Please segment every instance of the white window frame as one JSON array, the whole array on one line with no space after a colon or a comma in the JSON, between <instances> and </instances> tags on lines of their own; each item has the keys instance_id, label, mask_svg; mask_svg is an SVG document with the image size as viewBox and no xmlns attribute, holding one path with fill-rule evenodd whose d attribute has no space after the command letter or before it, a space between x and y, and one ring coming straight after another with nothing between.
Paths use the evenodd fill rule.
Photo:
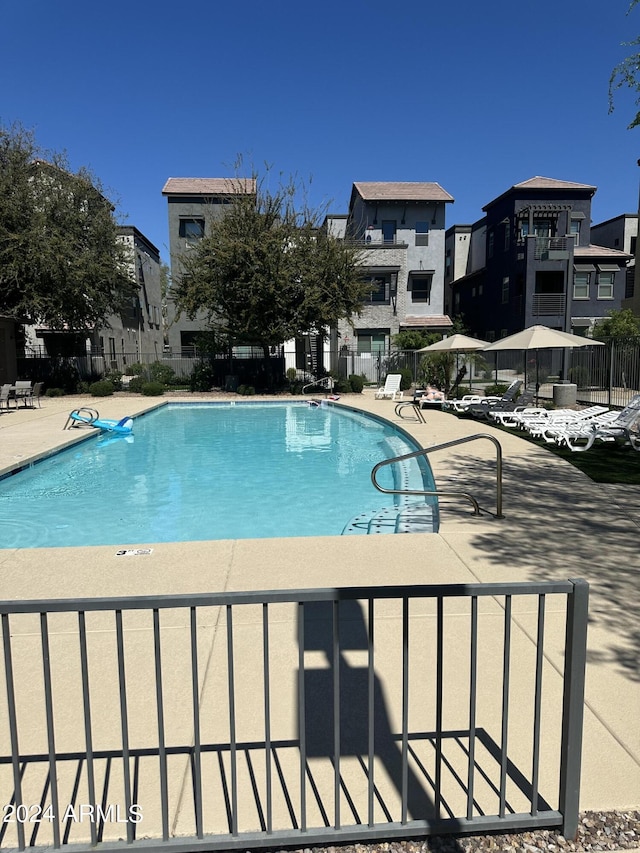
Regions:
<instances>
[{"instance_id":1,"label":"white window frame","mask_svg":"<svg viewBox=\"0 0 640 853\"><path fill-rule=\"evenodd\" d=\"M614 291L615 273L610 271L599 271L597 275L597 300L612 300L614 297Z\"/></svg>"},{"instance_id":2,"label":"white window frame","mask_svg":"<svg viewBox=\"0 0 640 853\"><path fill-rule=\"evenodd\" d=\"M576 271L573 278L573 300L588 300L590 293L590 272ZM577 282L579 277L585 279L581 282ZM580 293L579 288L584 289L584 292Z\"/></svg>"}]
</instances>

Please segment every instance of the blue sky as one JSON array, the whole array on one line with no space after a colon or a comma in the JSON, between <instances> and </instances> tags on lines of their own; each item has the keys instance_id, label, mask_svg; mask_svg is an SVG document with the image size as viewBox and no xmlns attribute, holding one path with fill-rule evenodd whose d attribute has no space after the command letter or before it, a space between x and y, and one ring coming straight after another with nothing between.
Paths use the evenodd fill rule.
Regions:
<instances>
[{"instance_id":1,"label":"blue sky","mask_svg":"<svg viewBox=\"0 0 640 853\"><path fill-rule=\"evenodd\" d=\"M168 177L218 177L231 175L238 153L259 169L268 162L275 172L311 180L311 203L345 213L353 181L438 181L457 201L448 207L447 225L473 222L482 216L482 206L514 184L537 175L597 185L592 210L594 223L638 209L640 130L626 130L635 112L634 94L620 89L612 116L608 114L608 82L612 69L632 50L623 46L640 32L640 5L628 15L628 0L582 0L578 3L538 0L534 3L513 3L506 0L407 0L396 5L378 0L326 0L322 3L287 0L202 1L195 6L161 0L139 0L134 4L40 0L0 1L0 123L6 127L16 121L33 130L43 148L66 151L73 167L88 166L100 178L126 224L135 225L168 257L167 211L161 189Z\"/></svg>"}]
</instances>

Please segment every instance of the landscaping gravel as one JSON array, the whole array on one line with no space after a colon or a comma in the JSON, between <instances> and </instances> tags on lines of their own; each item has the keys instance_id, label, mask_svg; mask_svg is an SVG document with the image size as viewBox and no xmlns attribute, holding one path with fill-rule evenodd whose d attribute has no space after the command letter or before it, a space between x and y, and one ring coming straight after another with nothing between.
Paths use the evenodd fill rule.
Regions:
<instances>
[{"instance_id":1,"label":"landscaping gravel","mask_svg":"<svg viewBox=\"0 0 640 853\"><path fill-rule=\"evenodd\" d=\"M449 836L397 841L322 847L305 848L288 853L430 853L484 853L496 851L507 853L534 853L538 851L549 851L557 853L585 853L589 851L615 851L640 849L640 811L615 811L599 812L590 811L581 813L577 838L570 841L552 830L539 830L514 834L500 834L454 837Z\"/></svg>"}]
</instances>

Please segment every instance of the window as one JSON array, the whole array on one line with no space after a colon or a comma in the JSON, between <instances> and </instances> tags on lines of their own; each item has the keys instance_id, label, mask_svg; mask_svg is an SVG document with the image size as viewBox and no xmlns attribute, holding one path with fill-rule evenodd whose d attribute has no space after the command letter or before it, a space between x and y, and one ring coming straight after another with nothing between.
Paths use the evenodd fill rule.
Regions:
<instances>
[{"instance_id":1,"label":"window","mask_svg":"<svg viewBox=\"0 0 640 853\"><path fill-rule=\"evenodd\" d=\"M389 304L391 275L389 274L373 274L369 280L368 283L370 289L368 302L372 304Z\"/></svg>"},{"instance_id":2,"label":"window","mask_svg":"<svg viewBox=\"0 0 640 853\"><path fill-rule=\"evenodd\" d=\"M614 273L609 271L605 272L601 271L598 274L598 278L597 282L598 288L597 299L613 299Z\"/></svg>"},{"instance_id":3,"label":"window","mask_svg":"<svg viewBox=\"0 0 640 853\"><path fill-rule=\"evenodd\" d=\"M411 292L411 299L412 303L423 303L430 304L430 300L432 281L433 277L431 273L423 274L419 274L411 273L409 280L409 289Z\"/></svg>"},{"instance_id":4,"label":"window","mask_svg":"<svg viewBox=\"0 0 640 853\"><path fill-rule=\"evenodd\" d=\"M573 299L589 299L589 294L590 272L574 272L573 291Z\"/></svg>"},{"instance_id":5,"label":"window","mask_svg":"<svg viewBox=\"0 0 640 853\"><path fill-rule=\"evenodd\" d=\"M382 220L382 228L383 242L388 243L394 243L396 239L396 221L386 220Z\"/></svg>"},{"instance_id":6,"label":"window","mask_svg":"<svg viewBox=\"0 0 640 853\"><path fill-rule=\"evenodd\" d=\"M536 237L543 237L548 238L556 235L553 220L534 217L534 233Z\"/></svg>"},{"instance_id":7,"label":"window","mask_svg":"<svg viewBox=\"0 0 640 853\"><path fill-rule=\"evenodd\" d=\"M510 281L508 275L502 279L502 304L507 304L509 301L509 285Z\"/></svg>"},{"instance_id":8,"label":"window","mask_svg":"<svg viewBox=\"0 0 640 853\"><path fill-rule=\"evenodd\" d=\"M425 221L416 222L415 231L416 236L415 241L416 246L429 246L429 223Z\"/></svg>"},{"instance_id":9,"label":"window","mask_svg":"<svg viewBox=\"0 0 640 853\"><path fill-rule=\"evenodd\" d=\"M626 269L625 288L625 298L631 298L634 296L635 284L635 267L631 266Z\"/></svg>"},{"instance_id":10,"label":"window","mask_svg":"<svg viewBox=\"0 0 640 853\"><path fill-rule=\"evenodd\" d=\"M188 240L189 241L194 241L203 237L204 235L205 224L204 219L188 218L181 218L179 225L179 236Z\"/></svg>"},{"instance_id":11,"label":"window","mask_svg":"<svg viewBox=\"0 0 640 853\"><path fill-rule=\"evenodd\" d=\"M357 332L357 353L369 353L373 354L384 353L386 350L386 333L382 332Z\"/></svg>"},{"instance_id":12,"label":"window","mask_svg":"<svg viewBox=\"0 0 640 853\"><path fill-rule=\"evenodd\" d=\"M504 252L508 252L510 248L510 222L504 222Z\"/></svg>"},{"instance_id":13,"label":"window","mask_svg":"<svg viewBox=\"0 0 640 853\"><path fill-rule=\"evenodd\" d=\"M635 255L636 253L637 236L632 236L630 239L630 254Z\"/></svg>"},{"instance_id":14,"label":"window","mask_svg":"<svg viewBox=\"0 0 640 853\"><path fill-rule=\"evenodd\" d=\"M570 235L575 236L574 245L578 245L579 244L581 221L578 219L571 219L570 224Z\"/></svg>"},{"instance_id":15,"label":"window","mask_svg":"<svg viewBox=\"0 0 640 853\"><path fill-rule=\"evenodd\" d=\"M487 238L488 241L487 246L487 254L489 258L493 258L494 248L494 235L493 231L489 231Z\"/></svg>"}]
</instances>

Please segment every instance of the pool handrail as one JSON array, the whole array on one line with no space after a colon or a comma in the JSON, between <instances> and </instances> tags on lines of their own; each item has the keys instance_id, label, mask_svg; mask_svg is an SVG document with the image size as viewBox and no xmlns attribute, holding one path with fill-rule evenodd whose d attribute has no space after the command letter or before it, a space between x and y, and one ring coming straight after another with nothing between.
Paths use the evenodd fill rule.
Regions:
<instances>
[{"instance_id":1,"label":"pool handrail","mask_svg":"<svg viewBox=\"0 0 640 853\"><path fill-rule=\"evenodd\" d=\"M487 434L475 434L470 436L463 437L406 454L383 460L375 465L371 472L371 479L375 488L382 493L442 497L458 497L469 501L474 508L474 516L478 516L482 513L478 501L471 495L465 492L415 490L409 489L388 489L382 486L377 482L376 475L379 469L385 466L421 456L426 457L429 453L480 439L486 439L492 442L496 448L496 510L495 517L499 519L505 518L502 512L502 448L500 443L494 436Z\"/></svg>"},{"instance_id":2,"label":"pool handrail","mask_svg":"<svg viewBox=\"0 0 640 853\"><path fill-rule=\"evenodd\" d=\"M307 389L311 388L318 385L322 385L324 383L328 383L324 386L328 390L332 392L335 381L332 376L325 376L304 385L301 392L303 395Z\"/></svg>"}]
</instances>

